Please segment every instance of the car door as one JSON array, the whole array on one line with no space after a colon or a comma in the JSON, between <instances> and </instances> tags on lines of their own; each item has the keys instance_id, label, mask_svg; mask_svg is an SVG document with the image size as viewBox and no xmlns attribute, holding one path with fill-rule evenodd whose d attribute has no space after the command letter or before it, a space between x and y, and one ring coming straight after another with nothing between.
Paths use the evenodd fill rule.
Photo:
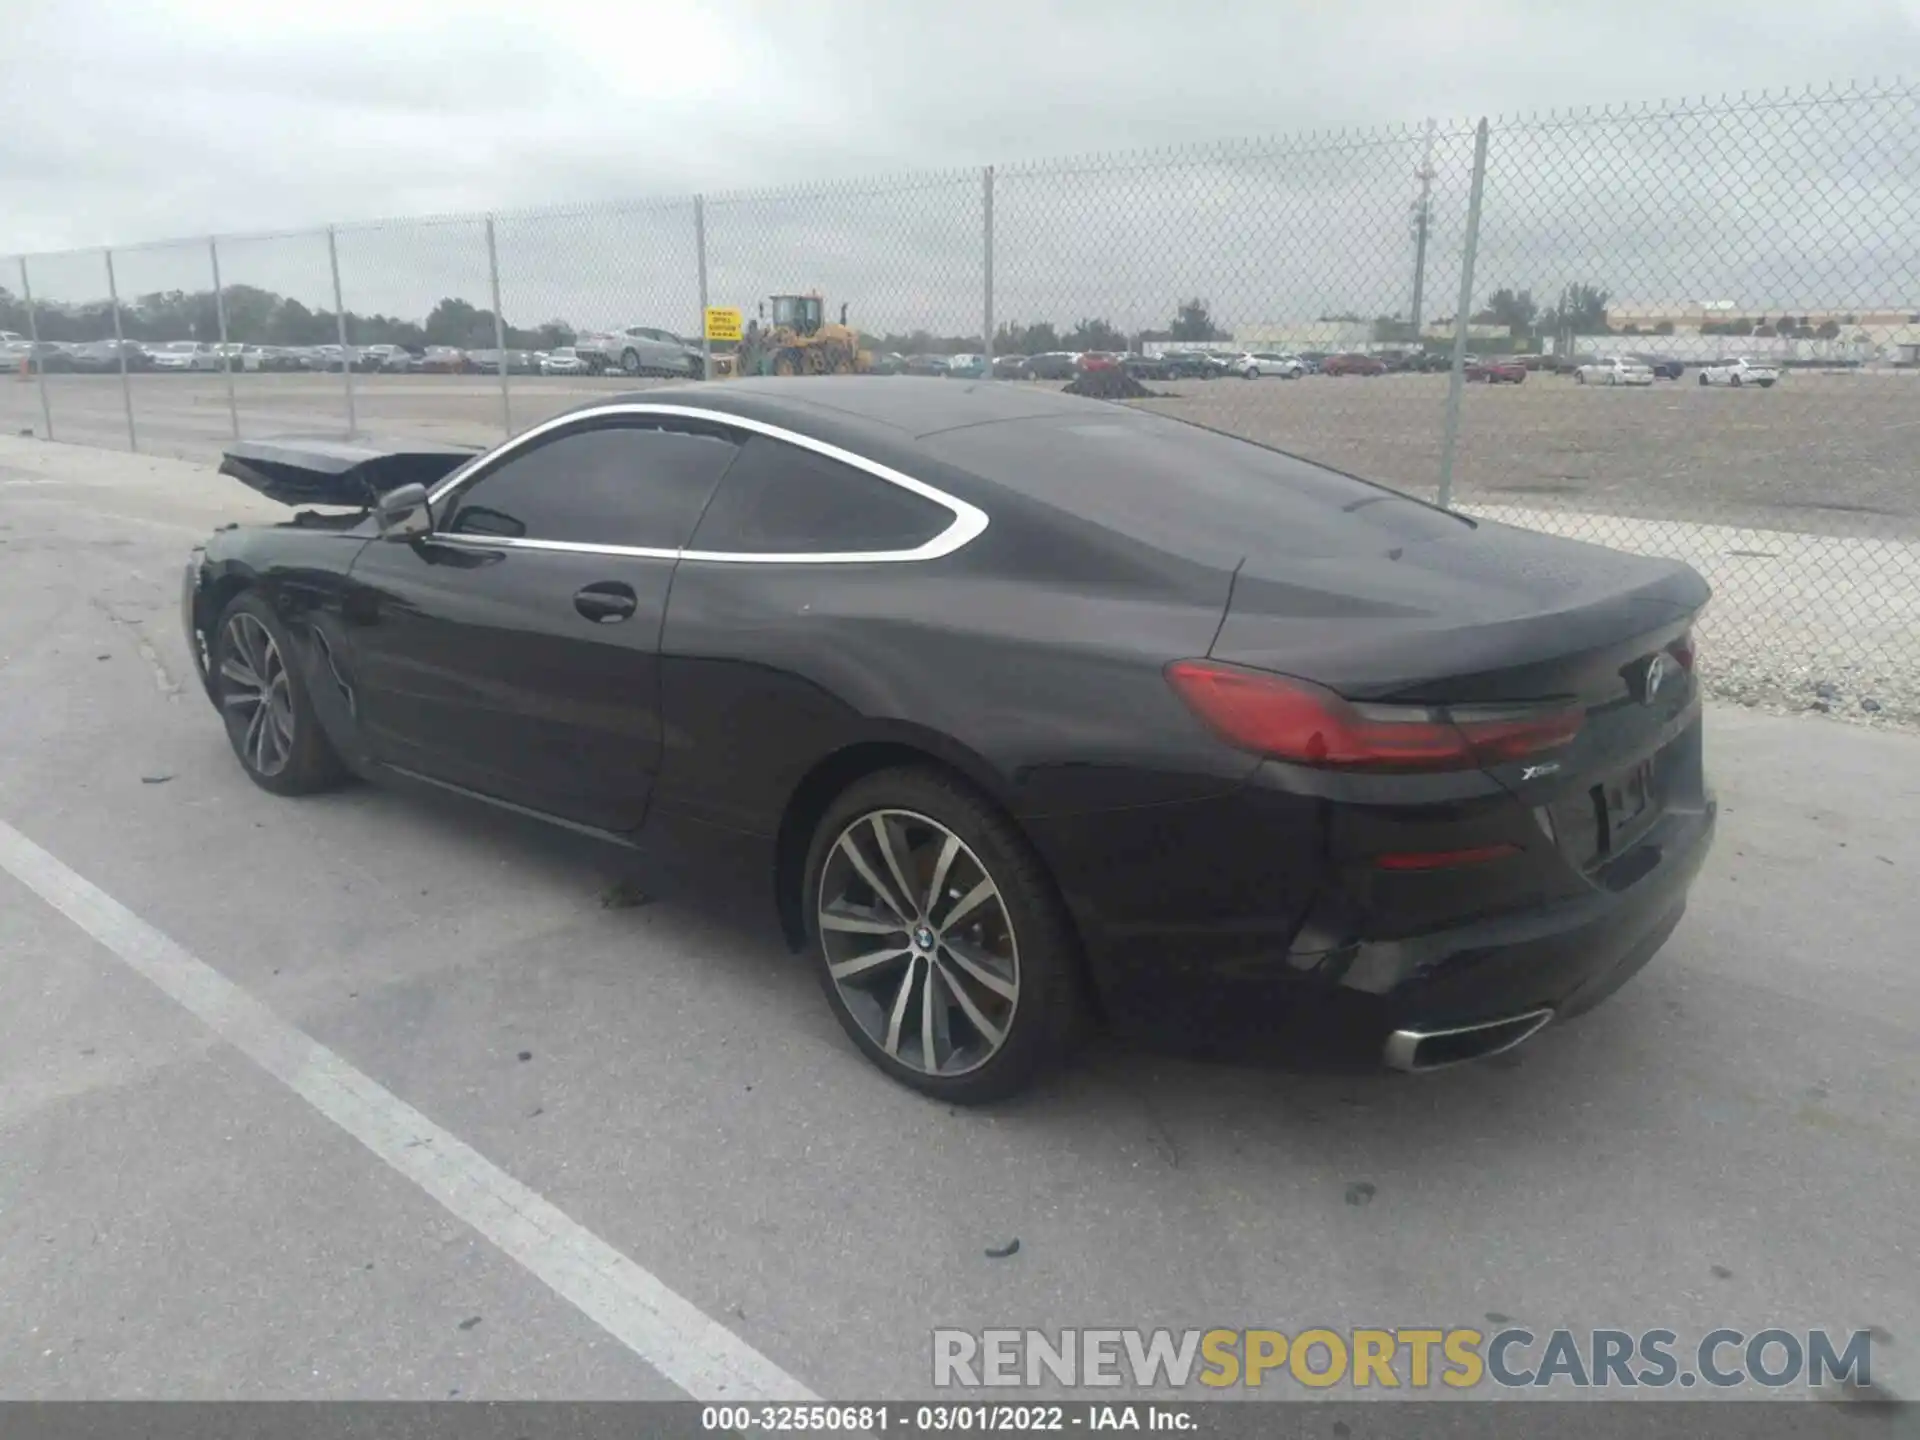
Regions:
<instances>
[{"instance_id":1,"label":"car door","mask_svg":"<svg viewBox=\"0 0 1920 1440\"><path fill-rule=\"evenodd\" d=\"M658 650L675 563L736 447L723 431L660 417L624 416L564 424L496 457L435 499L433 533L422 540L370 543L354 562L347 605L357 720L372 757L390 766L597 829L628 832L643 821L661 751Z\"/></svg>"}]
</instances>

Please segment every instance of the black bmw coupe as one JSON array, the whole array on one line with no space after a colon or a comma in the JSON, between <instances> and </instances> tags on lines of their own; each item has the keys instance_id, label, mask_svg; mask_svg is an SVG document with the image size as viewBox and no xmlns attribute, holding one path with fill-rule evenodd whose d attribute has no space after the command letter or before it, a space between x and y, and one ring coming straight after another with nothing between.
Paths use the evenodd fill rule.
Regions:
<instances>
[{"instance_id":1,"label":"black bmw coupe","mask_svg":"<svg viewBox=\"0 0 1920 1440\"><path fill-rule=\"evenodd\" d=\"M222 471L299 510L288 522L216 532L186 567L184 617L207 689L247 775L271 792L300 795L358 775L449 789L633 848L668 872L741 880L812 965L851 1040L896 1079L952 1102L988 1101L1023 1087L1090 1018L1197 1049L1428 1068L1495 1053L1596 1003L1645 963L1676 926L1714 828L1690 632L1709 590L1690 567L1470 519L1260 445L1126 406L991 382L821 377L654 390L596 400L482 453L436 445L297 440L238 444Z\"/></svg>"}]
</instances>

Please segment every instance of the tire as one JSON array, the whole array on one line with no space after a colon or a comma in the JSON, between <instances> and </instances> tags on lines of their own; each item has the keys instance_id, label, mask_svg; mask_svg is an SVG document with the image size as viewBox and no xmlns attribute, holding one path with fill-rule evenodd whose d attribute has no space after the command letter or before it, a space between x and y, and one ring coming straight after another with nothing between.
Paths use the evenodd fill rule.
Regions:
<instances>
[{"instance_id":1,"label":"tire","mask_svg":"<svg viewBox=\"0 0 1920 1440\"><path fill-rule=\"evenodd\" d=\"M1576 370L1574 374L1575 383L1583 385L1586 384L1586 379L1583 373Z\"/></svg>"},{"instance_id":2,"label":"tire","mask_svg":"<svg viewBox=\"0 0 1920 1440\"><path fill-rule=\"evenodd\" d=\"M1743 379L1739 374L1735 374L1730 379L1730 383L1733 388L1742 388L1743 384Z\"/></svg>"},{"instance_id":3,"label":"tire","mask_svg":"<svg viewBox=\"0 0 1920 1440\"><path fill-rule=\"evenodd\" d=\"M243 592L221 612L209 659L215 693L231 744L245 772L259 787L281 796L311 794L338 786L349 774L320 726L298 667L285 659L292 654L285 628L270 606L257 592ZM245 703L244 693L266 691L265 702ZM265 683L250 686L240 672Z\"/></svg>"},{"instance_id":4,"label":"tire","mask_svg":"<svg viewBox=\"0 0 1920 1440\"><path fill-rule=\"evenodd\" d=\"M1009 821L965 783L930 769L900 768L874 773L854 783L825 810L810 847L802 899L815 974L837 1019L866 1058L898 1082L947 1103L973 1105L1005 1099L1021 1091L1068 1053L1082 1017L1076 936L1038 856ZM948 933L940 918L989 887ZM934 1007L925 1006L928 977L939 975ZM894 864L880 848L877 821L886 828ZM930 1026L934 1065L922 1063ZM960 960L948 946L949 938L967 947ZM847 966L875 956L883 957L848 974ZM923 899L937 879L939 894Z\"/></svg>"},{"instance_id":5,"label":"tire","mask_svg":"<svg viewBox=\"0 0 1920 1440\"><path fill-rule=\"evenodd\" d=\"M621 354L620 363L622 371L629 376L638 376L643 372L639 357L636 351L632 349L627 349Z\"/></svg>"},{"instance_id":6,"label":"tire","mask_svg":"<svg viewBox=\"0 0 1920 1440\"><path fill-rule=\"evenodd\" d=\"M804 361L799 352L793 349L784 349L775 356L771 372L777 377L791 378L800 375L804 369Z\"/></svg>"},{"instance_id":7,"label":"tire","mask_svg":"<svg viewBox=\"0 0 1920 1440\"><path fill-rule=\"evenodd\" d=\"M1700 387L1705 388L1709 387L1710 381L1706 373L1703 372L1698 375L1698 383Z\"/></svg>"}]
</instances>

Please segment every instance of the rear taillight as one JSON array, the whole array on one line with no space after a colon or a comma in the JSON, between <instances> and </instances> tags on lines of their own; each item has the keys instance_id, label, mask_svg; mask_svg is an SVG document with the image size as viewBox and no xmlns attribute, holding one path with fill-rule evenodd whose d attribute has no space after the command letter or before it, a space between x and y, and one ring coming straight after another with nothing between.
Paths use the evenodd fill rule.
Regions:
<instances>
[{"instance_id":1,"label":"rear taillight","mask_svg":"<svg viewBox=\"0 0 1920 1440\"><path fill-rule=\"evenodd\" d=\"M1696 652L1692 635L1690 631L1668 646L1668 651L1678 662L1684 670L1690 671L1694 668Z\"/></svg>"},{"instance_id":2,"label":"rear taillight","mask_svg":"<svg viewBox=\"0 0 1920 1440\"><path fill-rule=\"evenodd\" d=\"M1579 732L1585 712L1565 705L1444 707L1353 703L1311 682L1209 661L1187 659L1166 667L1169 683L1198 717L1230 744L1270 757L1318 767L1374 771L1449 770L1513 762L1569 743Z\"/></svg>"}]
</instances>

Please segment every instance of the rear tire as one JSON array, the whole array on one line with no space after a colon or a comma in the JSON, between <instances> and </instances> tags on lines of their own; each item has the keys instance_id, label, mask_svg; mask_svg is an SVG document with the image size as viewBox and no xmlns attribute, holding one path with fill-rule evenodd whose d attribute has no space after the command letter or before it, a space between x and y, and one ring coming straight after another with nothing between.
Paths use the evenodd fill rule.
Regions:
<instances>
[{"instance_id":1,"label":"rear tire","mask_svg":"<svg viewBox=\"0 0 1920 1440\"><path fill-rule=\"evenodd\" d=\"M1742 388L1743 384L1743 379L1738 373L1731 377L1730 381L1732 388Z\"/></svg>"},{"instance_id":2,"label":"rear tire","mask_svg":"<svg viewBox=\"0 0 1920 1440\"><path fill-rule=\"evenodd\" d=\"M1710 381L1706 373L1702 372L1698 377L1698 383L1700 387L1705 388L1709 387Z\"/></svg>"},{"instance_id":3,"label":"rear tire","mask_svg":"<svg viewBox=\"0 0 1920 1440\"><path fill-rule=\"evenodd\" d=\"M211 649L210 669L215 695L235 754L250 779L269 792L284 796L311 794L338 786L349 774L317 720L283 623L257 592L243 592L221 614Z\"/></svg>"},{"instance_id":4,"label":"rear tire","mask_svg":"<svg viewBox=\"0 0 1920 1440\"><path fill-rule=\"evenodd\" d=\"M837 1020L868 1059L896 1081L949 1104L983 1104L1016 1095L1068 1052L1082 1017L1077 938L1038 856L1011 823L968 785L937 771L914 767L885 770L856 781L825 810L810 847L802 901L815 971Z\"/></svg>"},{"instance_id":5,"label":"rear tire","mask_svg":"<svg viewBox=\"0 0 1920 1440\"><path fill-rule=\"evenodd\" d=\"M622 371L629 376L637 376L641 374L642 368L639 357L636 351L629 348L622 353L620 363Z\"/></svg>"}]
</instances>

